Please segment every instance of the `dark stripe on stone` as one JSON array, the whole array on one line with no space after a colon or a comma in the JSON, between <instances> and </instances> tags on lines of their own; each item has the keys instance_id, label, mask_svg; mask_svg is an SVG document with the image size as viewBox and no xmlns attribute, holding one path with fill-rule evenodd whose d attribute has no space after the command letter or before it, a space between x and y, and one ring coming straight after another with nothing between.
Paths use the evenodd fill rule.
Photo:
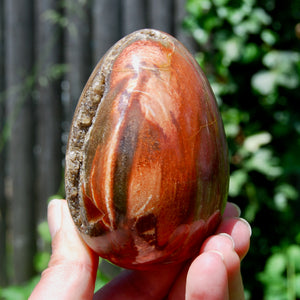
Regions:
<instances>
[{"instance_id":1,"label":"dark stripe on stone","mask_svg":"<svg viewBox=\"0 0 300 300\"><path fill-rule=\"evenodd\" d=\"M131 104L128 108L127 107L128 111L125 116L124 123L121 130L120 135L121 136L118 148L116 149L117 153L116 163L114 171L113 184L113 203L116 214L116 225L125 217L127 208L128 187L129 179L132 167L134 156L136 152L140 129L144 118L142 113L138 99L133 99Z\"/></svg>"}]
</instances>

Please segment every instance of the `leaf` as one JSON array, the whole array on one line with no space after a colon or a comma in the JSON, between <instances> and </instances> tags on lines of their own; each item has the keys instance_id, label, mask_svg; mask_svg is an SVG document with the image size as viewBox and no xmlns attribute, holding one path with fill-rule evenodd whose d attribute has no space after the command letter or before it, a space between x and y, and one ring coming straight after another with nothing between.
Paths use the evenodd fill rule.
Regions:
<instances>
[{"instance_id":1,"label":"leaf","mask_svg":"<svg viewBox=\"0 0 300 300\"><path fill-rule=\"evenodd\" d=\"M197 42L201 45L201 44L205 44L207 41L209 36L208 36L207 32L200 28L197 28L195 31L194 29L193 36Z\"/></svg>"},{"instance_id":2,"label":"leaf","mask_svg":"<svg viewBox=\"0 0 300 300\"><path fill-rule=\"evenodd\" d=\"M289 263L293 264L293 265L295 269L300 271L300 246L296 245L290 245L287 250L287 254L289 261Z\"/></svg>"},{"instance_id":3,"label":"leaf","mask_svg":"<svg viewBox=\"0 0 300 300\"><path fill-rule=\"evenodd\" d=\"M100 271L99 269L97 272L97 275L95 285L95 292L97 291L105 285L111 280L101 272Z\"/></svg>"},{"instance_id":4,"label":"leaf","mask_svg":"<svg viewBox=\"0 0 300 300\"><path fill-rule=\"evenodd\" d=\"M237 124L229 123L231 124L224 124L224 126L225 132L227 137L233 137L233 138L237 136L240 131L240 126Z\"/></svg>"},{"instance_id":5,"label":"leaf","mask_svg":"<svg viewBox=\"0 0 300 300\"><path fill-rule=\"evenodd\" d=\"M233 171L230 177L229 194L231 197L235 197L239 195L242 188L245 183L247 182L248 176L246 172L244 170L240 169L240 170Z\"/></svg>"},{"instance_id":6,"label":"leaf","mask_svg":"<svg viewBox=\"0 0 300 300\"><path fill-rule=\"evenodd\" d=\"M283 253L279 252L281 253L276 253L269 257L269 259L268 259L265 267L265 271L264 271L268 276L272 277L281 276L285 271L287 266L287 262L286 257Z\"/></svg>"},{"instance_id":7,"label":"leaf","mask_svg":"<svg viewBox=\"0 0 300 300\"><path fill-rule=\"evenodd\" d=\"M236 37L237 38L232 38L222 42L220 45L220 49L222 50L223 54L223 61L222 59L223 64L228 66L228 65L232 64L230 63L239 59L241 55L242 44L242 40L241 39Z\"/></svg>"},{"instance_id":8,"label":"leaf","mask_svg":"<svg viewBox=\"0 0 300 300\"><path fill-rule=\"evenodd\" d=\"M253 78L252 76L251 84L253 88L263 95L267 95L274 92L276 85L277 74L275 72L269 71L259 71L258 73L254 74Z\"/></svg>"},{"instance_id":9,"label":"leaf","mask_svg":"<svg viewBox=\"0 0 300 300\"><path fill-rule=\"evenodd\" d=\"M300 62L300 53L293 51L282 51L274 50L269 52L264 56L263 61L264 65L271 69L268 71L263 71L259 72L253 76L252 86L258 90L261 94L266 95L274 90L277 85L283 86L290 89L296 88L299 84L299 76L296 65Z\"/></svg>"},{"instance_id":10,"label":"leaf","mask_svg":"<svg viewBox=\"0 0 300 300\"><path fill-rule=\"evenodd\" d=\"M272 30L268 29L266 29L262 31L261 36L262 40L267 44L272 46L273 45L277 42L278 38L276 34Z\"/></svg>"},{"instance_id":11,"label":"leaf","mask_svg":"<svg viewBox=\"0 0 300 300\"><path fill-rule=\"evenodd\" d=\"M260 23L265 25L269 25L272 21L272 18L268 15L264 9L260 8L255 8L254 10L253 8L251 15L251 19L255 22Z\"/></svg>"},{"instance_id":12,"label":"leaf","mask_svg":"<svg viewBox=\"0 0 300 300\"><path fill-rule=\"evenodd\" d=\"M268 132L261 132L247 137L244 142L244 148L248 151L253 153L257 151L260 147L269 143L272 139L272 137L270 133Z\"/></svg>"},{"instance_id":13,"label":"leaf","mask_svg":"<svg viewBox=\"0 0 300 300\"><path fill-rule=\"evenodd\" d=\"M27 300L29 297L32 291L40 279L40 276L35 276L28 282L26 284L17 286L18 285L13 285L0 289L0 299L11 300Z\"/></svg>"},{"instance_id":14,"label":"leaf","mask_svg":"<svg viewBox=\"0 0 300 300\"><path fill-rule=\"evenodd\" d=\"M260 149L254 153L253 156L246 161L245 166L249 171L254 170L263 174L269 177L269 178L273 178L277 177L282 174L282 168L277 164L279 163L278 159L273 156L271 151L268 149Z\"/></svg>"},{"instance_id":15,"label":"leaf","mask_svg":"<svg viewBox=\"0 0 300 300\"><path fill-rule=\"evenodd\" d=\"M207 11L210 10L211 6L211 2L208 0L204 0L200 1L196 0L188 0L186 3L186 9L188 13L195 16L199 16L203 14L203 11Z\"/></svg>"},{"instance_id":16,"label":"leaf","mask_svg":"<svg viewBox=\"0 0 300 300\"><path fill-rule=\"evenodd\" d=\"M249 63L259 58L260 50L258 46L256 44L252 43L248 43L244 48L242 54L242 59L243 63Z\"/></svg>"},{"instance_id":17,"label":"leaf","mask_svg":"<svg viewBox=\"0 0 300 300\"><path fill-rule=\"evenodd\" d=\"M38 231L39 236L46 242L49 243L51 243L51 237L48 225L49 224L45 221L39 224L37 229Z\"/></svg>"},{"instance_id":18,"label":"leaf","mask_svg":"<svg viewBox=\"0 0 300 300\"><path fill-rule=\"evenodd\" d=\"M48 252L39 252L35 255L34 260L34 264L36 271L41 272L46 269L50 260L50 258L51 254Z\"/></svg>"},{"instance_id":19,"label":"leaf","mask_svg":"<svg viewBox=\"0 0 300 300\"><path fill-rule=\"evenodd\" d=\"M292 73L282 73L278 74L277 81L278 85L280 85L290 89L296 88L297 87L299 83L299 79L297 75L296 74L291 72Z\"/></svg>"},{"instance_id":20,"label":"leaf","mask_svg":"<svg viewBox=\"0 0 300 300\"><path fill-rule=\"evenodd\" d=\"M274 50L269 52L264 56L263 61L264 65L270 68L276 69L275 68L279 69L283 71L289 71L293 65L294 65L299 62L300 58L300 54L298 52L292 51L282 51Z\"/></svg>"},{"instance_id":21,"label":"leaf","mask_svg":"<svg viewBox=\"0 0 300 300\"><path fill-rule=\"evenodd\" d=\"M296 273L295 280L295 292L297 297L300 298L300 273L298 273L297 275Z\"/></svg>"},{"instance_id":22,"label":"leaf","mask_svg":"<svg viewBox=\"0 0 300 300\"><path fill-rule=\"evenodd\" d=\"M24 296L24 292L22 288L17 286L11 286L5 289L1 292L1 299L10 300L26 300L27 298L25 294Z\"/></svg>"},{"instance_id":23,"label":"leaf","mask_svg":"<svg viewBox=\"0 0 300 300\"><path fill-rule=\"evenodd\" d=\"M281 211L284 211L287 207L288 204L287 199L283 193L276 193L274 197L274 202L275 204L277 209Z\"/></svg>"},{"instance_id":24,"label":"leaf","mask_svg":"<svg viewBox=\"0 0 300 300\"><path fill-rule=\"evenodd\" d=\"M285 195L285 197L292 200L296 200L298 198L299 194L295 187L287 183L284 183L280 185L274 190L278 193L281 193Z\"/></svg>"},{"instance_id":25,"label":"leaf","mask_svg":"<svg viewBox=\"0 0 300 300\"><path fill-rule=\"evenodd\" d=\"M217 6L225 6L228 2L230 0L213 0L212 2Z\"/></svg>"}]
</instances>

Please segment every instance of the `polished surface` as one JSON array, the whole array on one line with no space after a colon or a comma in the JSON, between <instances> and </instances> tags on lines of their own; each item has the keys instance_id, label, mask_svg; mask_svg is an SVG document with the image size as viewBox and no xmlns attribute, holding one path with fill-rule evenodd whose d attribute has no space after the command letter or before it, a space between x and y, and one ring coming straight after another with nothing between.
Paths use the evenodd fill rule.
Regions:
<instances>
[{"instance_id":1,"label":"polished surface","mask_svg":"<svg viewBox=\"0 0 300 300\"><path fill-rule=\"evenodd\" d=\"M227 146L222 123L214 97L205 76L189 52L176 40L170 36L157 31L145 30L133 34L113 47L97 66L82 94L74 119L71 131L66 162L66 192L70 195L69 205L76 224L83 233L83 237L90 246L102 256L121 266L128 268L145 268L162 262L169 263L184 260L197 253L203 239L214 231L219 222L227 197L229 175ZM95 111L93 115L89 115L88 109Z\"/></svg>"}]
</instances>

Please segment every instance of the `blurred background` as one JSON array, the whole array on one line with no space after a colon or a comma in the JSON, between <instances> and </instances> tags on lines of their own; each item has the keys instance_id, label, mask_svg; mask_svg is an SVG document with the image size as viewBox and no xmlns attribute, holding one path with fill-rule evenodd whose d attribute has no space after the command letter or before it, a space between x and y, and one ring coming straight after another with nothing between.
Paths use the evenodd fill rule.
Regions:
<instances>
[{"instance_id":1,"label":"blurred background","mask_svg":"<svg viewBox=\"0 0 300 300\"><path fill-rule=\"evenodd\" d=\"M71 119L82 90L93 68L104 53L120 38L137 29L148 27L160 29L173 35L183 42L196 58L206 74L213 88L221 111L230 150L231 176L229 199L241 207L243 217L249 221L253 229L250 251L242 265L246 299L300 300L300 111L299 107L300 93L300 1L288 0L163 0L0 0L0 299L27 299L41 272L47 265L50 255L50 238L46 221L47 202L53 197L64 197L64 155ZM96 289L107 281L114 275L108 267L110 271L99 273Z\"/></svg>"}]
</instances>

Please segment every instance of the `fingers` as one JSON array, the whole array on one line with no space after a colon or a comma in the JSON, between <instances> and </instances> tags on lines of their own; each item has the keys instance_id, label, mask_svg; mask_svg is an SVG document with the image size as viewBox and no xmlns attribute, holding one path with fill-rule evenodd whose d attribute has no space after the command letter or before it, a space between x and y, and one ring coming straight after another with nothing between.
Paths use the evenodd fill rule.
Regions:
<instances>
[{"instance_id":1,"label":"fingers","mask_svg":"<svg viewBox=\"0 0 300 300\"><path fill-rule=\"evenodd\" d=\"M222 253L214 250L205 252L196 258L192 263L190 267L187 276L186 289L186 293L185 300L203 300L207 299L212 300L225 300L229 299L229 294L227 280L227 272L226 267L224 263L224 258Z\"/></svg>"},{"instance_id":2,"label":"fingers","mask_svg":"<svg viewBox=\"0 0 300 300\"><path fill-rule=\"evenodd\" d=\"M233 239L227 234L222 233L208 238L202 246L200 253L201 253L193 262L190 267L187 275L186 288L186 299L193 300L200 300L204 299L221 300L225 299L236 300L240 300L244 299L244 292L241 274L240 271L240 259L235 249L235 245Z\"/></svg>"},{"instance_id":3,"label":"fingers","mask_svg":"<svg viewBox=\"0 0 300 300\"><path fill-rule=\"evenodd\" d=\"M98 258L85 244L80 237L70 215L66 200L52 200L48 207L48 219L49 227L52 238L52 255L47 269L42 274L40 281L31 295L30 300L41 299L92 299L94 288L94 284L97 270Z\"/></svg>"},{"instance_id":4,"label":"fingers","mask_svg":"<svg viewBox=\"0 0 300 300\"><path fill-rule=\"evenodd\" d=\"M241 213L241 211L239 207L235 204L230 202L227 202L223 215L223 219L228 218L239 217Z\"/></svg>"},{"instance_id":5,"label":"fingers","mask_svg":"<svg viewBox=\"0 0 300 300\"><path fill-rule=\"evenodd\" d=\"M238 255L235 250L235 245L233 239L227 234L218 234L220 235L213 236L207 239L203 245L201 249L201 253L205 253L215 251L222 253L224 266L227 272L228 288L229 300L239 300L244 299L244 292L241 274L240 271L240 259Z\"/></svg>"},{"instance_id":6,"label":"fingers","mask_svg":"<svg viewBox=\"0 0 300 300\"><path fill-rule=\"evenodd\" d=\"M119 299L121 291L124 300L129 299L162 299L170 289L169 295L168 299L175 299L177 300L185 298L185 291L191 292L190 297L197 295L208 295L206 292L215 293L215 298L196 298L199 299L226 299L225 295L228 293L227 276L227 270L224 261L220 255L220 251L216 253L213 249L212 253L204 251L192 264L189 271L189 264L186 264L185 269L178 274L180 266L167 266L161 268L158 272L154 271L140 272L142 271L126 271L95 294L94 299L98 300L103 299ZM227 232L229 234L231 231L236 239L241 238L242 241L238 244L237 250L241 255L245 255L249 246L249 230L248 226L237 218L240 214L239 208L234 204L228 203L224 212L223 218L225 218L222 222L218 230ZM218 279L219 285L223 289L215 288L207 288L209 284L215 285ZM198 280L202 278L203 283L202 290L199 290L200 285ZM233 218L235 218L233 223L227 222ZM170 290L171 283L175 282ZM219 294L222 298L217 298ZM244 238L240 237L244 234ZM187 281L187 273L189 278Z\"/></svg>"},{"instance_id":7,"label":"fingers","mask_svg":"<svg viewBox=\"0 0 300 300\"><path fill-rule=\"evenodd\" d=\"M241 212L239 208L236 204L228 202L224 212L222 221L217 230L216 234L222 233L226 233L232 237L235 245L235 250L241 259L243 259L247 253L249 249L250 245L250 239L252 232L251 228L249 224L245 219L239 218Z\"/></svg>"},{"instance_id":8,"label":"fingers","mask_svg":"<svg viewBox=\"0 0 300 300\"><path fill-rule=\"evenodd\" d=\"M224 219L221 223L216 232L216 234L222 233L226 233L231 236L234 242L235 248L234 248L238 255L239 255L240 259L244 258L248 251L250 246L251 228L247 221L243 219L239 218L230 218L228 219Z\"/></svg>"},{"instance_id":9,"label":"fingers","mask_svg":"<svg viewBox=\"0 0 300 300\"><path fill-rule=\"evenodd\" d=\"M242 279L240 273L240 261L246 254L249 248L250 242L251 230L250 226L245 220L238 218L240 214L240 210L234 203L228 203L223 214L223 219L217 230L216 235L208 238L204 243L201 249L201 254L194 260L189 269L189 263L178 277L169 294L169 299L181 300L185 299L185 292L189 299L226 299L228 293L229 300L243 299L243 288ZM215 256L217 252L221 259ZM207 293L211 293L209 298ZM204 262L210 262L206 265ZM223 272L225 267L226 273Z\"/></svg>"}]
</instances>

